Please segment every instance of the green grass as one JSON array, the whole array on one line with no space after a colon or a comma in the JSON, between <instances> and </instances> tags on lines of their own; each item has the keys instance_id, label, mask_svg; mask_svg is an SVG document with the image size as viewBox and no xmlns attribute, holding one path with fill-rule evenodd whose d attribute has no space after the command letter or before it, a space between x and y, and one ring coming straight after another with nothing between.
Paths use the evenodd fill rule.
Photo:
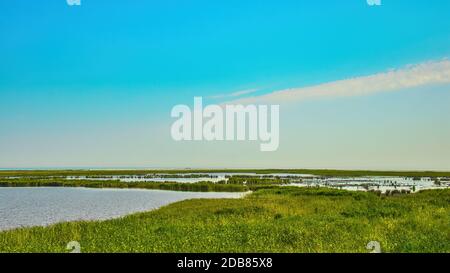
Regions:
<instances>
[{"instance_id":1,"label":"green grass","mask_svg":"<svg viewBox=\"0 0 450 273\"><path fill-rule=\"evenodd\" d=\"M55 178L51 179L21 178L0 180L0 187L76 187L99 188L124 188L155 189L165 190L182 191L209 192L243 192L248 191L251 189L243 185L235 184L224 184L208 182L187 183L165 182L121 182L117 180L68 180Z\"/></svg>"},{"instance_id":2,"label":"green grass","mask_svg":"<svg viewBox=\"0 0 450 273\"><path fill-rule=\"evenodd\" d=\"M419 177L450 177L450 172L424 171L382 171L360 170L339 170L317 169L212 169L193 169L171 170L153 170L149 169L147 170L4 170L0 171L0 176L68 176L115 175L144 175L149 173L164 174L202 173L219 173L223 172L244 173L252 173L264 174L275 173L308 174L328 176L396 176Z\"/></svg>"},{"instance_id":3,"label":"green grass","mask_svg":"<svg viewBox=\"0 0 450 273\"><path fill-rule=\"evenodd\" d=\"M201 200L197 199L178 202L154 211L131 215L123 218L99 222L81 222L63 223L45 227L26 228L0 233L0 252L66 252L65 247L69 241L79 241L83 252L370 252L366 248L368 241L379 241L383 252L450 252L450 190L429 190L413 194L385 197L366 192L354 192L322 188L277 187L270 189L259 190L242 199L221 199Z\"/></svg>"}]
</instances>

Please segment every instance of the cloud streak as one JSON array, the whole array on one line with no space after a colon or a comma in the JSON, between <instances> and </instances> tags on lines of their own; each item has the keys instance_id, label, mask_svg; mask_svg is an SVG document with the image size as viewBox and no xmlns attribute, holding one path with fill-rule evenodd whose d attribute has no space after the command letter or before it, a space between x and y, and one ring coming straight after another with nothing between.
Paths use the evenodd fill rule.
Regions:
<instances>
[{"instance_id":1,"label":"cloud streak","mask_svg":"<svg viewBox=\"0 0 450 273\"><path fill-rule=\"evenodd\" d=\"M296 102L308 99L359 96L368 95L383 92L389 92L426 85L445 84L450 83L450 61L446 59L439 61L427 62L419 64L407 66L403 68L375 74L367 76L358 77L331 82L313 86L280 90L265 95L249 97L236 100L228 103L243 104L247 104L266 103L277 104L289 102Z\"/></svg>"},{"instance_id":2,"label":"cloud streak","mask_svg":"<svg viewBox=\"0 0 450 273\"><path fill-rule=\"evenodd\" d=\"M258 89L248 89L246 90L239 91L232 93L226 94L222 94L211 96L210 98L216 99L227 98L237 97L250 94L258 91Z\"/></svg>"}]
</instances>

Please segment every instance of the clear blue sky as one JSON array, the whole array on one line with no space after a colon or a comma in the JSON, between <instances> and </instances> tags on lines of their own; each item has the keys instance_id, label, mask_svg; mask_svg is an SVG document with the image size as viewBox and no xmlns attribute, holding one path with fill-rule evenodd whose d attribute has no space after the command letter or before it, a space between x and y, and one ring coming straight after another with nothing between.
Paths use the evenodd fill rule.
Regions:
<instances>
[{"instance_id":1,"label":"clear blue sky","mask_svg":"<svg viewBox=\"0 0 450 273\"><path fill-rule=\"evenodd\" d=\"M119 167L291 167L398 169L450 169L450 84L420 86L401 91L346 98L338 98L301 102L283 108L280 150L274 153L262 154L255 143L174 143L170 137L170 111L173 105L181 103L191 104L194 96L212 97L247 90L256 90L252 95L266 94L283 89L313 86L323 83L380 73L409 65L442 60L450 56L450 0L382 0L382 6L368 6L365 0L337 1L280 1L246 0L165 1L82 0L82 6L68 6L65 0L15 1L0 1L0 167L75 167L80 166Z\"/></svg>"}]
</instances>

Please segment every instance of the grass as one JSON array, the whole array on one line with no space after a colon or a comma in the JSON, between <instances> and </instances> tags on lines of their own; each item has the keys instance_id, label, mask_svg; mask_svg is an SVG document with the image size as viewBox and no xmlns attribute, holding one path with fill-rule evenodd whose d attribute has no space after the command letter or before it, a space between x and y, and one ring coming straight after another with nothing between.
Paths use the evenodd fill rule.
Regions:
<instances>
[{"instance_id":1,"label":"grass","mask_svg":"<svg viewBox=\"0 0 450 273\"><path fill-rule=\"evenodd\" d=\"M251 190L250 188L243 185L235 184L226 184L207 182L187 183L165 182L121 182L117 180L68 180L55 178L51 179L21 178L17 178L15 179L8 179L0 180L0 187L76 187L99 188L128 188L151 189L182 191L209 192L243 192Z\"/></svg>"},{"instance_id":2,"label":"grass","mask_svg":"<svg viewBox=\"0 0 450 273\"><path fill-rule=\"evenodd\" d=\"M418 177L450 177L450 172L428 171L382 171L360 170L339 170L317 169L212 169L193 169L171 170L154 170L148 169L150 170L0 170L0 177L11 176L60 176L111 175L144 175L149 173L162 174L210 173L220 173L224 172L243 173L249 173L267 174L274 173L309 174L327 176L395 176Z\"/></svg>"},{"instance_id":3,"label":"grass","mask_svg":"<svg viewBox=\"0 0 450 273\"><path fill-rule=\"evenodd\" d=\"M224 199L188 200L172 204L154 211L131 215L123 218L98 222L77 222L63 223L50 226L19 229L0 233L0 252L67 252L65 248L68 242L75 240L80 242L82 252L370 252L366 248L368 241L379 241L383 252L450 252L450 190L429 190L407 195L389 196L380 196L367 192L353 192L333 189L319 188L277 187L259 190L242 199Z\"/></svg>"}]
</instances>

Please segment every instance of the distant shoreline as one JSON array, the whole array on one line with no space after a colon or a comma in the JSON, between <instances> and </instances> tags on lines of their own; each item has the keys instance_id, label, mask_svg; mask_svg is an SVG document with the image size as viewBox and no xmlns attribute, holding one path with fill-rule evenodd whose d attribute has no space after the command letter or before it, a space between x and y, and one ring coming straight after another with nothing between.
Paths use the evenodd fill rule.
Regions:
<instances>
[{"instance_id":1,"label":"distant shoreline","mask_svg":"<svg viewBox=\"0 0 450 273\"><path fill-rule=\"evenodd\" d=\"M0 169L0 177L11 176L66 176L89 175L139 175L151 173L166 173L170 174L175 173L228 173L232 172L237 173L249 173L264 174L275 173L298 174L307 174L325 176L393 176L416 177L450 177L450 171L394 171L372 170L346 170L324 169L65 169Z\"/></svg>"}]
</instances>

